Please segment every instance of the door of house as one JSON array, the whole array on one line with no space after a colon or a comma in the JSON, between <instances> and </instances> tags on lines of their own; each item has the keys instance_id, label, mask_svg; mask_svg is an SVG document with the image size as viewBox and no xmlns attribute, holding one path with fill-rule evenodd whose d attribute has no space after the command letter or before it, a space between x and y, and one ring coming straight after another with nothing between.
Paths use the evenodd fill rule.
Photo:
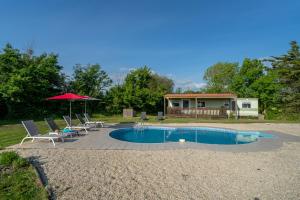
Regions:
<instances>
[{"instance_id":1,"label":"door of house","mask_svg":"<svg viewBox=\"0 0 300 200\"><path fill-rule=\"evenodd\" d=\"M183 108L189 108L189 100L183 100Z\"/></svg>"},{"instance_id":2,"label":"door of house","mask_svg":"<svg viewBox=\"0 0 300 200\"><path fill-rule=\"evenodd\" d=\"M236 106L236 102L234 101L230 102L232 103L231 108L231 110L235 111Z\"/></svg>"}]
</instances>

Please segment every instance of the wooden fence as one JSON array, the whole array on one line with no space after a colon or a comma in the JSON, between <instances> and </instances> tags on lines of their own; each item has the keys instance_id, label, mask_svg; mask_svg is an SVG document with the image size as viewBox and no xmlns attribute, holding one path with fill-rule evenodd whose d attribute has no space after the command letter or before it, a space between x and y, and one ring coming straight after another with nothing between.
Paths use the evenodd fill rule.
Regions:
<instances>
[{"instance_id":1,"label":"wooden fence","mask_svg":"<svg viewBox=\"0 0 300 200\"><path fill-rule=\"evenodd\" d=\"M181 117L185 117L204 118L226 118L228 117L227 110L226 108L174 108L168 107L167 110L167 116Z\"/></svg>"}]
</instances>

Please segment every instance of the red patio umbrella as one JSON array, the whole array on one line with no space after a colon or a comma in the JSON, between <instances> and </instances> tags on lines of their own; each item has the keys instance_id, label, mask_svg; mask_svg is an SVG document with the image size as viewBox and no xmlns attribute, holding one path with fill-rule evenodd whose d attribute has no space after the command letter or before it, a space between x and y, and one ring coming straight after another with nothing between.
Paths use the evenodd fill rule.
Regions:
<instances>
[{"instance_id":1,"label":"red patio umbrella","mask_svg":"<svg viewBox=\"0 0 300 200\"><path fill-rule=\"evenodd\" d=\"M47 100L68 100L70 103L70 111L69 116L70 114L70 120L71 118L71 102L77 100L83 100L87 98L84 96L79 95L72 93L66 93L61 95L60 95L47 98Z\"/></svg>"}]
</instances>

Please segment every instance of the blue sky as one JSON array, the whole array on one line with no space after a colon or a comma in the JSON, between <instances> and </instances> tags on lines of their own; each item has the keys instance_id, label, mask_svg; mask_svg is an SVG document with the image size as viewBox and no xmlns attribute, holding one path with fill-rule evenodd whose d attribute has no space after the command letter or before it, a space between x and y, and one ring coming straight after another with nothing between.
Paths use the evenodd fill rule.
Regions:
<instances>
[{"instance_id":1,"label":"blue sky","mask_svg":"<svg viewBox=\"0 0 300 200\"><path fill-rule=\"evenodd\" d=\"M60 54L59 60L66 73L70 74L75 64L99 63L115 80L119 80L129 69L146 65L156 72L174 78L177 87L190 88L203 86L203 75L206 68L219 61L240 62L246 57L253 58L262 58L274 55L280 55L288 51L290 40L296 40L300 43L300 1L253 0L249 1L218 0L204 1L149 0L125 1L88 1L64 0L34 1L0 0L0 43L1 47L8 42L17 48L24 50L28 47L33 47L37 54L44 52L52 52Z\"/></svg>"}]
</instances>

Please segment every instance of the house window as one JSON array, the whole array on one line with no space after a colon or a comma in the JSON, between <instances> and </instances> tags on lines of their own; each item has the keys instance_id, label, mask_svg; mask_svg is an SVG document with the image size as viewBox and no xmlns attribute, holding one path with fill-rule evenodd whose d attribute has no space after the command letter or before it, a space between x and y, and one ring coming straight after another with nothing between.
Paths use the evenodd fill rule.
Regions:
<instances>
[{"instance_id":1,"label":"house window","mask_svg":"<svg viewBox=\"0 0 300 200\"><path fill-rule=\"evenodd\" d=\"M203 108L205 107L205 102L203 101L198 101L198 107Z\"/></svg>"},{"instance_id":2,"label":"house window","mask_svg":"<svg viewBox=\"0 0 300 200\"><path fill-rule=\"evenodd\" d=\"M189 100L183 100L183 108L189 108Z\"/></svg>"},{"instance_id":3,"label":"house window","mask_svg":"<svg viewBox=\"0 0 300 200\"><path fill-rule=\"evenodd\" d=\"M251 103L247 102L243 103L242 104L242 108L251 108Z\"/></svg>"},{"instance_id":4,"label":"house window","mask_svg":"<svg viewBox=\"0 0 300 200\"><path fill-rule=\"evenodd\" d=\"M173 101L172 103L173 107L180 107L180 103L177 101Z\"/></svg>"},{"instance_id":5,"label":"house window","mask_svg":"<svg viewBox=\"0 0 300 200\"><path fill-rule=\"evenodd\" d=\"M229 103L224 103L224 107L228 108L229 107Z\"/></svg>"}]
</instances>

